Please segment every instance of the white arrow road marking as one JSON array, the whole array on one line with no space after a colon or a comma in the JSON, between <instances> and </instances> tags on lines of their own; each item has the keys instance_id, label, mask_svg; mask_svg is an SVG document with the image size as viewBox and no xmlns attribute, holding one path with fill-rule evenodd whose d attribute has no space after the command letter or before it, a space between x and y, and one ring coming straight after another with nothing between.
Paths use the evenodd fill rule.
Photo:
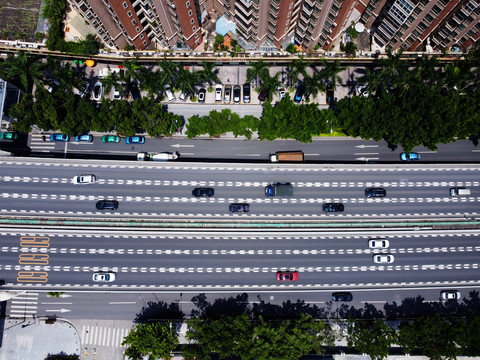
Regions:
<instances>
[{"instance_id":1,"label":"white arrow road marking","mask_svg":"<svg viewBox=\"0 0 480 360\"><path fill-rule=\"evenodd\" d=\"M62 313L69 312L72 310L64 309L63 308L59 310L44 310L47 312L60 312Z\"/></svg>"},{"instance_id":2,"label":"white arrow road marking","mask_svg":"<svg viewBox=\"0 0 480 360\"><path fill-rule=\"evenodd\" d=\"M360 161L364 161L375 160L379 160L379 158L370 158L360 157L362 158L357 158L354 160Z\"/></svg>"},{"instance_id":3,"label":"white arrow road marking","mask_svg":"<svg viewBox=\"0 0 480 360\"><path fill-rule=\"evenodd\" d=\"M72 295L64 294L60 294L59 297L63 298L72 297Z\"/></svg>"},{"instance_id":4,"label":"white arrow road marking","mask_svg":"<svg viewBox=\"0 0 480 360\"><path fill-rule=\"evenodd\" d=\"M74 303L68 302L61 303L57 302L41 302L41 304L46 305L71 305Z\"/></svg>"},{"instance_id":5,"label":"white arrow road marking","mask_svg":"<svg viewBox=\"0 0 480 360\"><path fill-rule=\"evenodd\" d=\"M364 155L377 155L380 153L354 153L355 156Z\"/></svg>"},{"instance_id":6,"label":"white arrow road marking","mask_svg":"<svg viewBox=\"0 0 480 360\"><path fill-rule=\"evenodd\" d=\"M194 145L184 145L177 144L173 145L170 146L178 148L183 147L194 147Z\"/></svg>"},{"instance_id":7,"label":"white arrow road marking","mask_svg":"<svg viewBox=\"0 0 480 360\"><path fill-rule=\"evenodd\" d=\"M304 154L307 156L318 156L321 154Z\"/></svg>"},{"instance_id":8,"label":"white arrow road marking","mask_svg":"<svg viewBox=\"0 0 480 360\"><path fill-rule=\"evenodd\" d=\"M246 156L259 157L262 155L260 154L236 154L236 156Z\"/></svg>"},{"instance_id":9,"label":"white arrow road marking","mask_svg":"<svg viewBox=\"0 0 480 360\"><path fill-rule=\"evenodd\" d=\"M354 147L361 148L363 148L361 149L368 147L377 147L380 145L358 145Z\"/></svg>"}]
</instances>

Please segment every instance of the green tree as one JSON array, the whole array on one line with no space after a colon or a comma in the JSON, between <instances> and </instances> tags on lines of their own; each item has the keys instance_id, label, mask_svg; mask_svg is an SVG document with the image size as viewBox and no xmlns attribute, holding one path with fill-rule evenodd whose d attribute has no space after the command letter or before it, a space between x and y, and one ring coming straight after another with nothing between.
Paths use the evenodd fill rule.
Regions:
<instances>
[{"instance_id":1,"label":"green tree","mask_svg":"<svg viewBox=\"0 0 480 360\"><path fill-rule=\"evenodd\" d=\"M339 59L332 62L329 62L323 58L322 62L323 68L320 72L320 76L323 80L325 84L330 84L334 90L336 89L336 85L342 82L341 78L338 74L346 68L340 66Z\"/></svg>"},{"instance_id":2,"label":"green tree","mask_svg":"<svg viewBox=\"0 0 480 360\"><path fill-rule=\"evenodd\" d=\"M464 321L459 324L460 325L458 333L458 345L462 350L462 354L469 356L480 356L480 343L479 339L480 329L480 317L472 315L470 315Z\"/></svg>"},{"instance_id":3,"label":"green tree","mask_svg":"<svg viewBox=\"0 0 480 360\"><path fill-rule=\"evenodd\" d=\"M274 93L276 92L279 86L281 86L281 82L279 79L280 73L275 74L272 78L268 72L265 72L260 74L260 83L259 92L267 91L267 97L268 101L271 101Z\"/></svg>"},{"instance_id":4,"label":"green tree","mask_svg":"<svg viewBox=\"0 0 480 360\"><path fill-rule=\"evenodd\" d=\"M109 75L99 79L103 87L104 94L107 94L111 92L112 88L119 87L119 84L122 84L121 77L119 73L117 72L111 72ZM142 81L142 85L143 83L145 81Z\"/></svg>"},{"instance_id":5,"label":"green tree","mask_svg":"<svg viewBox=\"0 0 480 360\"><path fill-rule=\"evenodd\" d=\"M373 321L350 321L348 339L347 337L348 346L353 347L361 353L368 354L372 360L381 360L388 357L390 347L396 343L397 337L396 331L379 318Z\"/></svg>"},{"instance_id":6,"label":"green tree","mask_svg":"<svg viewBox=\"0 0 480 360\"><path fill-rule=\"evenodd\" d=\"M125 353L125 355L134 360L140 360L149 355L149 360L161 359L172 359L172 352L178 344L178 337L175 331L172 335L171 330L172 323L168 323L152 322L153 323L137 324L124 339L121 346L127 346Z\"/></svg>"},{"instance_id":7,"label":"green tree","mask_svg":"<svg viewBox=\"0 0 480 360\"><path fill-rule=\"evenodd\" d=\"M270 65L266 63L262 60L257 60L259 61L251 62L249 63L250 67L247 70L247 82L250 82L254 79L258 80L258 77L264 76L265 74L269 74L269 69Z\"/></svg>"},{"instance_id":8,"label":"green tree","mask_svg":"<svg viewBox=\"0 0 480 360\"><path fill-rule=\"evenodd\" d=\"M180 65L177 63L165 60L167 58L163 58L161 62L157 62L157 63L160 68L160 78L162 83L170 85L173 89L175 82L175 80L177 76Z\"/></svg>"},{"instance_id":9,"label":"green tree","mask_svg":"<svg viewBox=\"0 0 480 360\"><path fill-rule=\"evenodd\" d=\"M319 92L324 92L326 91L326 87L324 83L322 82L322 78L320 74L316 72L314 72L312 76L308 76L308 75L304 77L303 84L305 87L305 97L308 98L311 94L315 97L317 96Z\"/></svg>"},{"instance_id":10,"label":"green tree","mask_svg":"<svg viewBox=\"0 0 480 360\"><path fill-rule=\"evenodd\" d=\"M296 59L294 60L287 66L289 83L293 86L299 79L299 77L301 74L303 78L307 77L307 69L310 65L310 63L304 61L304 60L303 56L300 56L298 60Z\"/></svg>"},{"instance_id":11,"label":"green tree","mask_svg":"<svg viewBox=\"0 0 480 360\"><path fill-rule=\"evenodd\" d=\"M199 71L192 72L188 69L181 67L178 71L176 79L176 83L175 86L188 96L189 95L195 95L195 86L200 80Z\"/></svg>"},{"instance_id":12,"label":"green tree","mask_svg":"<svg viewBox=\"0 0 480 360\"><path fill-rule=\"evenodd\" d=\"M132 83L136 84L141 80L144 78L142 77L143 71L143 66L139 65L138 62L138 58L135 58L131 60L125 60L123 64L124 69L125 69L124 73L124 77L127 83Z\"/></svg>"},{"instance_id":13,"label":"green tree","mask_svg":"<svg viewBox=\"0 0 480 360\"><path fill-rule=\"evenodd\" d=\"M25 92L32 93L34 83L37 87L41 86L41 80L43 77L44 64L40 61L39 57L23 52L17 52L16 56L11 54L8 55L5 62L0 63L0 77L15 84L16 86L20 88Z\"/></svg>"},{"instance_id":14,"label":"green tree","mask_svg":"<svg viewBox=\"0 0 480 360\"><path fill-rule=\"evenodd\" d=\"M209 87L211 87L213 83L219 83L221 82L217 75L218 74L218 70L213 62L207 62L203 59L202 64L203 67L200 74L201 76L201 80L209 84Z\"/></svg>"},{"instance_id":15,"label":"green tree","mask_svg":"<svg viewBox=\"0 0 480 360\"><path fill-rule=\"evenodd\" d=\"M436 313L434 316L424 317L408 322L402 323L399 328L399 332L398 343L405 348L405 352L409 353L419 349L426 356L432 360L451 359L455 359L458 351L456 344L458 336L458 327Z\"/></svg>"}]
</instances>

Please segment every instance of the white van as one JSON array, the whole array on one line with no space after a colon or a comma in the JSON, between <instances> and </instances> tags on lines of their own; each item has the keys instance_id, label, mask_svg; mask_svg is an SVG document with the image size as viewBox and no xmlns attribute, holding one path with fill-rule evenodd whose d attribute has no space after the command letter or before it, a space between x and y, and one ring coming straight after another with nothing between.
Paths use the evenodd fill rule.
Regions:
<instances>
[{"instance_id":1,"label":"white van","mask_svg":"<svg viewBox=\"0 0 480 360\"><path fill-rule=\"evenodd\" d=\"M455 187L450 189L450 196L469 196L471 193L470 189L468 189L461 187Z\"/></svg>"},{"instance_id":2,"label":"white van","mask_svg":"<svg viewBox=\"0 0 480 360\"><path fill-rule=\"evenodd\" d=\"M222 94L223 86L221 84L217 84L215 88L215 102L219 103L222 102Z\"/></svg>"},{"instance_id":3,"label":"white van","mask_svg":"<svg viewBox=\"0 0 480 360\"><path fill-rule=\"evenodd\" d=\"M165 93L168 101L171 102L175 100L176 99L174 95L171 90L170 86L168 85L164 85Z\"/></svg>"}]
</instances>

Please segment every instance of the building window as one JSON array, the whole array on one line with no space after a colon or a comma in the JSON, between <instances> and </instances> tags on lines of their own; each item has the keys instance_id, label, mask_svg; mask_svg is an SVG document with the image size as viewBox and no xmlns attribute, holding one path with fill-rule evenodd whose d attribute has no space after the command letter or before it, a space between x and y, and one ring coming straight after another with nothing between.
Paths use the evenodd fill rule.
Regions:
<instances>
[{"instance_id":1,"label":"building window","mask_svg":"<svg viewBox=\"0 0 480 360\"><path fill-rule=\"evenodd\" d=\"M147 46L145 45L147 45L147 41L143 41L143 45Z\"/></svg>"},{"instance_id":2,"label":"building window","mask_svg":"<svg viewBox=\"0 0 480 360\"><path fill-rule=\"evenodd\" d=\"M191 6L190 1L187 1L186 6L187 8L191 8Z\"/></svg>"},{"instance_id":3,"label":"building window","mask_svg":"<svg viewBox=\"0 0 480 360\"><path fill-rule=\"evenodd\" d=\"M293 3L291 3L289 7L289 9L292 9L293 5Z\"/></svg>"},{"instance_id":4,"label":"building window","mask_svg":"<svg viewBox=\"0 0 480 360\"><path fill-rule=\"evenodd\" d=\"M132 22L133 25L136 25L137 23L135 19L133 19Z\"/></svg>"},{"instance_id":5,"label":"building window","mask_svg":"<svg viewBox=\"0 0 480 360\"><path fill-rule=\"evenodd\" d=\"M129 17L132 17L133 15L131 11L128 11L127 14Z\"/></svg>"},{"instance_id":6,"label":"building window","mask_svg":"<svg viewBox=\"0 0 480 360\"><path fill-rule=\"evenodd\" d=\"M196 27L194 25L192 28L192 31L196 31Z\"/></svg>"},{"instance_id":7,"label":"building window","mask_svg":"<svg viewBox=\"0 0 480 360\"><path fill-rule=\"evenodd\" d=\"M190 21L191 24L193 25L195 21L194 21L193 17Z\"/></svg>"},{"instance_id":8,"label":"building window","mask_svg":"<svg viewBox=\"0 0 480 360\"><path fill-rule=\"evenodd\" d=\"M141 39L144 39L144 35L142 33L140 36Z\"/></svg>"},{"instance_id":9,"label":"building window","mask_svg":"<svg viewBox=\"0 0 480 360\"><path fill-rule=\"evenodd\" d=\"M192 10L189 10L188 15L190 18L193 14Z\"/></svg>"},{"instance_id":10,"label":"building window","mask_svg":"<svg viewBox=\"0 0 480 360\"><path fill-rule=\"evenodd\" d=\"M122 4L125 9L129 8L128 7L128 6L127 2L123 2L123 4Z\"/></svg>"},{"instance_id":11,"label":"building window","mask_svg":"<svg viewBox=\"0 0 480 360\"><path fill-rule=\"evenodd\" d=\"M136 27L136 30L138 34L140 31L140 27Z\"/></svg>"},{"instance_id":12,"label":"building window","mask_svg":"<svg viewBox=\"0 0 480 360\"><path fill-rule=\"evenodd\" d=\"M287 19L285 26L288 26L290 21L288 20Z\"/></svg>"},{"instance_id":13,"label":"building window","mask_svg":"<svg viewBox=\"0 0 480 360\"><path fill-rule=\"evenodd\" d=\"M198 38L198 33L195 33L194 36L194 38Z\"/></svg>"}]
</instances>

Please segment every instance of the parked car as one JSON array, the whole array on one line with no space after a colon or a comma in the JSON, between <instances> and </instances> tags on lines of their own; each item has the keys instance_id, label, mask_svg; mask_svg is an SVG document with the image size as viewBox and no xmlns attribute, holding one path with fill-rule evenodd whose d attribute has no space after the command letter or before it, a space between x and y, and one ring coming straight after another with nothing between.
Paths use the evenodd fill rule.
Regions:
<instances>
[{"instance_id":1,"label":"parked car","mask_svg":"<svg viewBox=\"0 0 480 360\"><path fill-rule=\"evenodd\" d=\"M198 102L201 103L205 103L206 90L205 88L201 88L198 93Z\"/></svg>"},{"instance_id":2,"label":"parked car","mask_svg":"<svg viewBox=\"0 0 480 360\"><path fill-rule=\"evenodd\" d=\"M132 83L130 84L129 85L129 90L131 94L133 100L137 100L141 98L141 95L137 85Z\"/></svg>"},{"instance_id":3,"label":"parked car","mask_svg":"<svg viewBox=\"0 0 480 360\"><path fill-rule=\"evenodd\" d=\"M357 90L357 95L359 96L368 97L370 92L366 91L367 86L359 86L355 89Z\"/></svg>"},{"instance_id":4,"label":"parked car","mask_svg":"<svg viewBox=\"0 0 480 360\"><path fill-rule=\"evenodd\" d=\"M329 85L326 92L326 100L327 104L331 106L334 105L334 91L333 87L329 87L332 85Z\"/></svg>"},{"instance_id":5,"label":"parked car","mask_svg":"<svg viewBox=\"0 0 480 360\"><path fill-rule=\"evenodd\" d=\"M76 184L80 185L87 184L91 184L95 183L96 179L96 176L92 174L84 174L80 175L73 177L73 183Z\"/></svg>"},{"instance_id":6,"label":"parked car","mask_svg":"<svg viewBox=\"0 0 480 360\"><path fill-rule=\"evenodd\" d=\"M119 136L111 135L104 135L101 140L104 143L118 143L120 142L120 138Z\"/></svg>"},{"instance_id":7,"label":"parked car","mask_svg":"<svg viewBox=\"0 0 480 360\"><path fill-rule=\"evenodd\" d=\"M126 144L144 144L145 142L145 137L141 136L130 136L125 139Z\"/></svg>"},{"instance_id":8,"label":"parked car","mask_svg":"<svg viewBox=\"0 0 480 360\"><path fill-rule=\"evenodd\" d=\"M250 85L249 83L245 83L243 86L243 103L247 104L250 103L251 98L250 97L251 92L250 91Z\"/></svg>"},{"instance_id":9,"label":"parked car","mask_svg":"<svg viewBox=\"0 0 480 360\"><path fill-rule=\"evenodd\" d=\"M192 191L192 195L196 197L210 197L214 195L214 189L212 188L196 188Z\"/></svg>"},{"instance_id":10,"label":"parked car","mask_svg":"<svg viewBox=\"0 0 480 360\"><path fill-rule=\"evenodd\" d=\"M264 101L265 101L268 95L268 91L267 90L263 90L262 93L261 91L258 97L259 101L263 102Z\"/></svg>"},{"instance_id":11,"label":"parked car","mask_svg":"<svg viewBox=\"0 0 480 360\"><path fill-rule=\"evenodd\" d=\"M367 188L365 191L365 196L369 198L374 197L385 197L386 195L386 190L383 188Z\"/></svg>"},{"instance_id":12,"label":"parked car","mask_svg":"<svg viewBox=\"0 0 480 360\"><path fill-rule=\"evenodd\" d=\"M278 271L276 276L278 281L297 281L298 279L298 272L296 271Z\"/></svg>"},{"instance_id":13,"label":"parked car","mask_svg":"<svg viewBox=\"0 0 480 360\"><path fill-rule=\"evenodd\" d=\"M420 154L413 152L409 152L411 153L403 153L400 155L400 159L403 161L411 161L420 160L421 156Z\"/></svg>"},{"instance_id":14,"label":"parked car","mask_svg":"<svg viewBox=\"0 0 480 360\"><path fill-rule=\"evenodd\" d=\"M394 261L394 256L390 254L374 254L373 257L374 263L382 264L385 263L393 263Z\"/></svg>"},{"instance_id":15,"label":"parked car","mask_svg":"<svg viewBox=\"0 0 480 360\"><path fill-rule=\"evenodd\" d=\"M92 277L93 281L98 282L111 282L115 281L116 277L116 274L113 272L95 272Z\"/></svg>"},{"instance_id":16,"label":"parked car","mask_svg":"<svg viewBox=\"0 0 480 360\"><path fill-rule=\"evenodd\" d=\"M90 89L90 83L88 81L84 81L82 84L81 88L79 90L78 89L76 94L82 97L86 96L88 93Z\"/></svg>"},{"instance_id":17,"label":"parked car","mask_svg":"<svg viewBox=\"0 0 480 360\"><path fill-rule=\"evenodd\" d=\"M322 210L325 212L343 212L344 210L344 205L341 203L324 203L322 206Z\"/></svg>"},{"instance_id":18,"label":"parked car","mask_svg":"<svg viewBox=\"0 0 480 360\"><path fill-rule=\"evenodd\" d=\"M303 96L306 89L303 85L299 85L297 88L294 98L294 102L298 104L302 101Z\"/></svg>"},{"instance_id":19,"label":"parked car","mask_svg":"<svg viewBox=\"0 0 480 360\"><path fill-rule=\"evenodd\" d=\"M384 249L389 247L389 241L385 239L370 239L368 243L370 249Z\"/></svg>"},{"instance_id":20,"label":"parked car","mask_svg":"<svg viewBox=\"0 0 480 360\"><path fill-rule=\"evenodd\" d=\"M229 104L231 101L232 86L230 85L225 85L224 94L224 103Z\"/></svg>"},{"instance_id":21,"label":"parked car","mask_svg":"<svg viewBox=\"0 0 480 360\"><path fill-rule=\"evenodd\" d=\"M460 292L456 290L444 290L446 291L441 291L441 298L444 300L460 300L461 296Z\"/></svg>"},{"instance_id":22,"label":"parked car","mask_svg":"<svg viewBox=\"0 0 480 360\"><path fill-rule=\"evenodd\" d=\"M285 97L286 93L286 89L283 87L279 87L278 90L280 99L283 99Z\"/></svg>"},{"instance_id":23,"label":"parked car","mask_svg":"<svg viewBox=\"0 0 480 360\"><path fill-rule=\"evenodd\" d=\"M229 205L229 211L232 212L249 212L249 204L245 203L235 203Z\"/></svg>"},{"instance_id":24,"label":"parked car","mask_svg":"<svg viewBox=\"0 0 480 360\"><path fill-rule=\"evenodd\" d=\"M222 101L222 90L223 88L221 84L217 84L215 88L215 102L217 103L221 103Z\"/></svg>"},{"instance_id":25,"label":"parked car","mask_svg":"<svg viewBox=\"0 0 480 360\"><path fill-rule=\"evenodd\" d=\"M176 98L174 94L173 94L169 85L167 84L165 85L164 86L164 91L168 102L172 102L177 99Z\"/></svg>"},{"instance_id":26,"label":"parked car","mask_svg":"<svg viewBox=\"0 0 480 360\"><path fill-rule=\"evenodd\" d=\"M119 205L119 202L115 200L99 200L96 204L96 208L99 210L117 210Z\"/></svg>"},{"instance_id":27,"label":"parked car","mask_svg":"<svg viewBox=\"0 0 480 360\"><path fill-rule=\"evenodd\" d=\"M117 86L114 87L113 98L115 100L120 100L122 97L121 90L120 92L121 87L120 89L120 85L121 84L117 83Z\"/></svg>"},{"instance_id":28,"label":"parked car","mask_svg":"<svg viewBox=\"0 0 480 360\"><path fill-rule=\"evenodd\" d=\"M183 102L185 102L187 98L187 94L183 92L182 92L180 96L179 95L179 100Z\"/></svg>"},{"instance_id":29,"label":"parked car","mask_svg":"<svg viewBox=\"0 0 480 360\"><path fill-rule=\"evenodd\" d=\"M351 293L349 292L334 292L336 293L332 293L332 301L337 302L349 302L353 300L353 297Z\"/></svg>"},{"instance_id":30,"label":"parked car","mask_svg":"<svg viewBox=\"0 0 480 360\"><path fill-rule=\"evenodd\" d=\"M97 81L94 85L93 90L93 99L96 101L100 101L102 97L103 89L102 83L98 82Z\"/></svg>"},{"instance_id":31,"label":"parked car","mask_svg":"<svg viewBox=\"0 0 480 360\"><path fill-rule=\"evenodd\" d=\"M233 88L233 101L235 104L239 104L241 100L241 89L240 85L235 85Z\"/></svg>"},{"instance_id":32,"label":"parked car","mask_svg":"<svg viewBox=\"0 0 480 360\"><path fill-rule=\"evenodd\" d=\"M74 138L75 141L78 142L93 142L93 136L88 134L83 134L85 135L79 135Z\"/></svg>"},{"instance_id":33,"label":"parked car","mask_svg":"<svg viewBox=\"0 0 480 360\"><path fill-rule=\"evenodd\" d=\"M69 135L62 134L56 133L50 135L50 141L59 142L68 142L70 138L69 139Z\"/></svg>"},{"instance_id":34,"label":"parked car","mask_svg":"<svg viewBox=\"0 0 480 360\"><path fill-rule=\"evenodd\" d=\"M4 140L7 140L14 141L18 139L18 134L14 132L3 132L0 134L0 138Z\"/></svg>"}]
</instances>

